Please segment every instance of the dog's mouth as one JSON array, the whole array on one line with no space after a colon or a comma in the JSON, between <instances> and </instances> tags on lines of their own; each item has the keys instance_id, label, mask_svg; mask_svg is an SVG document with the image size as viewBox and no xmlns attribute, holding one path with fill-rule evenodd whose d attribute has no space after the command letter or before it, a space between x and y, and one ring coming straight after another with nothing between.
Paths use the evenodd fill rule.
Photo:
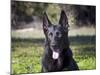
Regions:
<instances>
[{"instance_id":1,"label":"dog's mouth","mask_svg":"<svg viewBox=\"0 0 100 75\"><path fill-rule=\"evenodd\" d=\"M59 58L60 52L60 50L62 49L58 48L58 46L52 46L51 48L53 53L52 54L52 58L56 60L57 59Z\"/></svg>"},{"instance_id":2,"label":"dog's mouth","mask_svg":"<svg viewBox=\"0 0 100 75\"><path fill-rule=\"evenodd\" d=\"M57 59L59 58L59 53L54 51L53 50L52 58L56 60Z\"/></svg>"}]
</instances>

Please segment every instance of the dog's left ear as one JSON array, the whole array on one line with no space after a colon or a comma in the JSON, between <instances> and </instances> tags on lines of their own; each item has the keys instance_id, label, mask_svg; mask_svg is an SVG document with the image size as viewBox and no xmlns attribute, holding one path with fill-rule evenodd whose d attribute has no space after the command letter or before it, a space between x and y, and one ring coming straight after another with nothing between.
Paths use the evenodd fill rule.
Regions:
<instances>
[{"instance_id":1,"label":"dog's left ear","mask_svg":"<svg viewBox=\"0 0 100 75\"><path fill-rule=\"evenodd\" d=\"M45 34L48 30L48 27L52 25L51 24L50 20L49 20L47 15L46 12L45 12L43 16L43 29Z\"/></svg>"},{"instance_id":2,"label":"dog's left ear","mask_svg":"<svg viewBox=\"0 0 100 75\"><path fill-rule=\"evenodd\" d=\"M69 27L68 23L68 19L65 12L64 11L63 9L61 12L59 23L60 25L66 28L67 27Z\"/></svg>"}]
</instances>

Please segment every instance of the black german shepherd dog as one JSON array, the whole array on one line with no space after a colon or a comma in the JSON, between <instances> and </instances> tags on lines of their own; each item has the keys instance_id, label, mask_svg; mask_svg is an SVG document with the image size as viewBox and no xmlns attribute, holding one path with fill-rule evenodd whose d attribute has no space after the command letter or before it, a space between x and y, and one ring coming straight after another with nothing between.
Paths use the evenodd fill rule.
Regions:
<instances>
[{"instance_id":1,"label":"black german shepherd dog","mask_svg":"<svg viewBox=\"0 0 100 75\"><path fill-rule=\"evenodd\" d=\"M53 72L62 71L66 71L79 70L79 69L74 59L73 60L73 55L71 49L69 47L68 33L68 29L69 25L68 24L68 20L66 15L63 9L61 12L60 21L59 19L59 24L55 25L52 24L49 20L46 13L44 13L43 20L43 30L46 38L45 41L45 49L44 54L42 60L42 70L40 71L45 72Z\"/></svg>"}]
</instances>

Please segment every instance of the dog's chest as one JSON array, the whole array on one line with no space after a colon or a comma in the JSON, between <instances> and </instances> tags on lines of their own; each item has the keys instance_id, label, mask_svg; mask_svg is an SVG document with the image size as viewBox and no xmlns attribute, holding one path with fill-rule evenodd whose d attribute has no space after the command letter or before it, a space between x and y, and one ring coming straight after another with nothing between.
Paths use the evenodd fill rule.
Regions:
<instances>
[{"instance_id":1,"label":"dog's chest","mask_svg":"<svg viewBox=\"0 0 100 75\"><path fill-rule=\"evenodd\" d=\"M64 64L62 59L56 59L55 61L53 58L51 63L49 63L49 67L53 69L57 69L58 70L62 68L63 67L63 63Z\"/></svg>"}]
</instances>

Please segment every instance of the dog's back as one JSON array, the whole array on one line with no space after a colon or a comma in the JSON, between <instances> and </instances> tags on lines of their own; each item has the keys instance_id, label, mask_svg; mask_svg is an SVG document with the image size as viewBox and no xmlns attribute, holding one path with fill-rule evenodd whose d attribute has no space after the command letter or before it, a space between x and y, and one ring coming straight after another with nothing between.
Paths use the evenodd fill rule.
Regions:
<instances>
[{"instance_id":1,"label":"dog's back","mask_svg":"<svg viewBox=\"0 0 100 75\"><path fill-rule=\"evenodd\" d=\"M69 27L68 22L68 20L66 15L64 11L62 11L61 14L60 21L59 19L59 24L57 25L53 25L49 20L45 12L45 15L44 13L43 22L43 28L46 39L45 44L45 49L44 54L42 60L42 72L53 72L57 71L70 70L78 70L78 67L75 61L72 56L73 56L72 53L72 52L69 47L68 34L68 25Z\"/></svg>"}]
</instances>

